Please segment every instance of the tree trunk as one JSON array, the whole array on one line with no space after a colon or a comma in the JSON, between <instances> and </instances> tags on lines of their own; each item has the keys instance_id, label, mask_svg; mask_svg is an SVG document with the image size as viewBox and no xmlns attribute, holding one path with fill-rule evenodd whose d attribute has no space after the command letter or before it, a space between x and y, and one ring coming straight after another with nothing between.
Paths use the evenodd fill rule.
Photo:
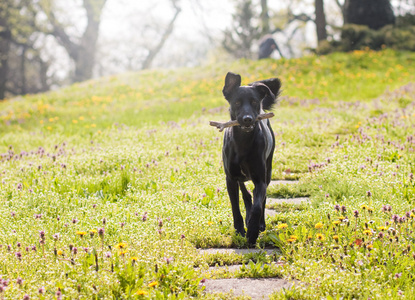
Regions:
<instances>
[{"instance_id":1,"label":"tree trunk","mask_svg":"<svg viewBox=\"0 0 415 300\"><path fill-rule=\"evenodd\" d=\"M27 46L23 46L22 49L22 53L20 58L21 60L21 90L20 94L23 95L27 94L27 90L26 71L26 56Z\"/></svg>"},{"instance_id":2,"label":"tree trunk","mask_svg":"<svg viewBox=\"0 0 415 300\"><path fill-rule=\"evenodd\" d=\"M260 16L261 22L261 27L262 35L266 35L270 33L270 29L269 14L268 9L267 0L261 0L261 12Z\"/></svg>"},{"instance_id":3,"label":"tree trunk","mask_svg":"<svg viewBox=\"0 0 415 300\"><path fill-rule=\"evenodd\" d=\"M315 0L315 20L317 35L318 43L319 45L321 41L327 40L326 21L326 19L324 9L324 1L322 0Z\"/></svg>"},{"instance_id":4,"label":"tree trunk","mask_svg":"<svg viewBox=\"0 0 415 300\"><path fill-rule=\"evenodd\" d=\"M68 54L75 63L75 70L73 80L73 82L80 82L92 78L95 61L96 48L99 31L100 21L102 10L107 0L83 0L83 5L86 11L87 17L87 26L78 44L74 43L65 31L63 27L56 19L52 12L49 13L49 19L53 27L53 31L52 33L58 41L66 50Z\"/></svg>"},{"instance_id":5,"label":"tree trunk","mask_svg":"<svg viewBox=\"0 0 415 300\"><path fill-rule=\"evenodd\" d=\"M6 20L2 18L0 13L0 101L5 98L7 78L8 78L8 59L10 47L11 39L11 30L7 27Z\"/></svg>"},{"instance_id":6,"label":"tree trunk","mask_svg":"<svg viewBox=\"0 0 415 300\"><path fill-rule=\"evenodd\" d=\"M75 72L74 81L77 82L83 81L92 78L93 73L93 69L95 62L95 58L97 42L99 31L101 13L106 1L107 0L85 0L83 1L87 14L88 23L80 42L78 46L77 56L75 60Z\"/></svg>"},{"instance_id":7,"label":"tree trunk","mask_svg":"<svg viewBox=\"0 0 415 300\"><path fill-rule=\"evenodd\" d=\"M376 30L381 28L386 25L393 24L395 23L395 18L390 1L388 0L348 0L345 4L345 10L344 14L345 20L344 24L352 24L365 25L372 29Z\"/></svg>"}]
</instances>

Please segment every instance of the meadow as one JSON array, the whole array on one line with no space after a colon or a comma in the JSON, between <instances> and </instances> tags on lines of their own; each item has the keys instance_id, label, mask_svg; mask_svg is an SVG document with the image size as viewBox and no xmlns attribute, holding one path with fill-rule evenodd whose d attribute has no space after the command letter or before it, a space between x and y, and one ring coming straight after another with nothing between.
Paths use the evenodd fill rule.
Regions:
<instances>
[{"instance_id":1,"label":"meadow","mask_svg":"<svg viewBox=\"0 0 415 300\"><path fill-rule=\"evenodd\" d=\"M0 299L216 299L230 299L231 295L210 296L203 291L202 279L225 277L276 277L299 280L301 284L292 289L275 292L271 299L413 299L415 292L415 53L386 50L378 51L359 51L281 60L241 61L211 65L191 69L142 71L89 81L47 93L14 98L0 103ZM200 255L197 249L213 247L247 247L246 240L235 234L221 160L222 133L209 126L209 120L228 121L227 104L221 93L227 71L241 74L244 84L271 77L280 77L284 89L271 121L277 139L273 165L273 179L299 180L299 184L274 186L268 190L269 197L284 198L306 196L311 199L308 205L275 205L277 214L267 220L267 229L259 237L257 247L276 249L275 256L226 254ZM208 273L209 266L244 263L245 267L233 275L226 271Z\"/></svg>"}]
</instances>

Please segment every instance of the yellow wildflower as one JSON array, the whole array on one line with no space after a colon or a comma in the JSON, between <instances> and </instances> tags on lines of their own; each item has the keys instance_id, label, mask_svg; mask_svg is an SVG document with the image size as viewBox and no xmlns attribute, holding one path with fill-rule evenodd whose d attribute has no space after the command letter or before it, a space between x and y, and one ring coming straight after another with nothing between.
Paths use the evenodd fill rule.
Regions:
<instances>
[{"instance_id":1,"label":"yellow wildflower","mask_svg":"<svg viewBox=\"0 0 415 300\"><path fill-rule=\"evenodd\" d=\"M369 229L367 229L362 232L366 235L372 235L372 231Z\"/></svg>"},{"instance_id":2,"label":"yellow wildflower","mask_svg":"<svg viewBox=\"0 0 415 300\"><path fill-rule=\"evenodd\" d=\"M361 206L361 209L365 210L370 208L368 206L364 204L364 205Z\"/></svg>"},{"instance_id":3,"label":"yellow wildflower","mask_svg":"<svg viewBox=\"0 0 415 300\"><path fill-rule=\"evenodd\" d=\"M280 229L284 229L288 227L289 226L285 223L282 223L278 225L277 228Z\"/></svg>"},{"instance_id":4,"label":"yellow wildflower","mask_svg":"<svg viewBox=\"0 0 415 300\"><path fill-rule=\"evenodd\" d=\"M127 248L127 243L121 242L122 243L118 243L115 247L117 249L123 249Z\"/></svg>"},{"instance_id":5,"label":"yellow wildflower","mask_svg":"<svg viewBox=\"0 0 415 300\"><path fill-rule=\"evenodd\" d=\"M149 293L146 291L142 290L138 290L136 293L136 295L146 295Z\"/></svg>"},{"instance_id":6,"label":"yellow wildflower","mask_svg":"<svg viewBox=\"0 0 415 300\"><path fill-rule=\"evenodd\" d=\"M339 240L339 236L338 235L334 235L333 238L334 240L338 241Z\"/></svg>"},{"instance_id":7,"label":"yellow wildflower","mask_svg":"<svg viewBox=\"0 0 415 300\"><path fill-rule=\"evenodd\" d=\"M84 231L77 231L76 234L80 236L81 237L82 237L88 233Z\"/></svg>"},{"instance_id":8,"label":"yellow wildflower","mask_svg":"<svg viewBox=\"0 0 415 300\"><path fill-rule=\"evenodd\" d=\"M133 262L138 261L138 257L132 257L130 258Z\"/></svg>"},{"instance_id":9,"label":"yellow wildflower","mask_svg":"<svg viewBox=\"0 0 415 300\"><path fill-rule=\"evenodd\" d=\"M297 236L293 235L292 236L291 234L290 239L297 240Z\"/></svg>"},{"instance_id":10,"label":"yellow wildflower","mask_svg":"<svg viewBox=\"0 0 415 300\"><path fill-rule=\"evenodd\" d=\"M325 238L323 234L316 234L316 238L321 241L324 241Z\"/></svg>"},{"instance_id":11,"label":"yellow wildflower","mask_svg":"<svg viewBox=\"0 0 415 300\"><path fill-rule=\"evenodd\" d=\"M149 282L148 287L154 287L158 285L158 282L156 281L154 281L150 283Z\"/></svg>"},{"instance_id":12,"label":"yellow wildflower","mask_svg":"<svg viewBox=\"0 0 415 300\"><path fill-rule=\"evenodd\" d=\"M342 222L338 220L337 221L333 221L333 222L334 225L338 225Z\"/></svg>"},{"instance_id":13,"label":"yellow wildflower","mask_svg":"<svg viewBox=\"0 0 415 300\"><path fill-rule=\"evenodd\" d=\"M62 250L58 250L57 253L57 255L63 255L63 251Z\"/></svg>"},{"instance_id":14,"label":"yellow wildflower","mask_svg":"<svg viewBox=\"0 0 415 300\"><path fill-rule=\"evenodd\" d=\"M320 229L325 225L323 224L319 222L320 223L315 224L315 228L318 229Z\"/></svg>"},{"instance_id":15,"label":"yellow wildflower","mask_svg":"<svg viewBox=\"0 0 415 300\"><path fill-rule=\"evenodd\" d=\"M387 227L383 226L381 226L377 228L379 229L377 230L383 231L387 230Z\"/></svg>"},{"instance_id":16,"label":"yellow wildflower","mask_svg":"<svg viewBox=\"0 0 415 300\"><path fill-rule=\"evenodd\" d=\"M121 256L125 255L128 251L129 250L122 250L124 251L120 251L119 254Z\"/></svg>"}]
</instances>

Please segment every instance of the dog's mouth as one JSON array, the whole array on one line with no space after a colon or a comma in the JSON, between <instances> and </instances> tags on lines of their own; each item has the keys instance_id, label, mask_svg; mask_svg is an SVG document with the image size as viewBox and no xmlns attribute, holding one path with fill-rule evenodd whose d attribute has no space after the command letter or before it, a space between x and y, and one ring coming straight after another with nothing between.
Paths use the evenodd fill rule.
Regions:
<instances>
[{"instance_id":1,"label":"dog's mouth","mask_svg":"<svg viewBox=\"0 0 415 300\"><path fill-rule=\"evenodd\" d=\"M252 132L254 128L254 124L247 126L242 126L241 124L241 128L243 132Z\"/></svg>"}]
</instances>

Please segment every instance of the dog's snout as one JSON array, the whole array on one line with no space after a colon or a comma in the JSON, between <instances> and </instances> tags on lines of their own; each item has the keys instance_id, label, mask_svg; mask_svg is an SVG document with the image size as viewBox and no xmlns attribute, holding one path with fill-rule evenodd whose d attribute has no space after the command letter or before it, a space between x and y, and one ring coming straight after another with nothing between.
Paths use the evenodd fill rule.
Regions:
<instances>
[{"instance_id":1,"label":"dog's snout","mask_svg":"<svg viewBox=\"0 0 415 300\"><path fill-rule=\"evenodd\" d=\"M243 122L246 124L251 124L253 120L253 117L249 115L245 115L244 117L243 115Z\"/></svg>"}]
</instances>

